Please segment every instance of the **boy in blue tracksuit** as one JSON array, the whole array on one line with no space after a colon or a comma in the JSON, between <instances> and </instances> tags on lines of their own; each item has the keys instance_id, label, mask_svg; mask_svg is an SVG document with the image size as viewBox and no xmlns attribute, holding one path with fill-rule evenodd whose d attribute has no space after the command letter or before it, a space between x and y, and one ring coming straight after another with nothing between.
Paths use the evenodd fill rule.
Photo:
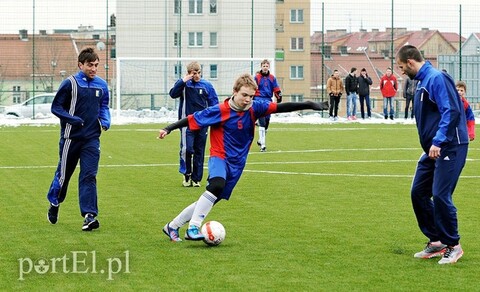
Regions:
<instances>
[{"instance_id":1,"label":"boy in blue tracksuit","mask_svg":"<svg viewBox=\"0 0 480 292\"><path fill-rule=\"evenodd\" d=\"M415 258L429 258L442 256L438 264L446 264L455 263L464 254L459 242L460 238L458 233L457 210L452 199L453 193L466 160L469 140L467 130L465 113L462 102L457 92L454 81L449 75L438 70L432 66L430 62L424 60L419 50L415 46L407 45L400 49L397 55L397 63L399 68L413 80L417 80L417 86L414 98L414 108L417 127L422 148L424 152L418 162L411 190L413 208L421 231L429 240L424 250L414 254Z\"/></svg>"},{"instance_id":2,"label":"boy in blue tracksuit","mask_svg":"<svg viewBox=\"0 0 480 292\"><path fill-rule=\"evenodd\" d=\"M183 119L189 115L213 105L218 104L218 96L212 84L208 81L201 78L201 67L199 63L194 61L187 65L187 74L176 82L169 93L172 98L180 98L178 114L178 120ZM179 172L184 175L184 179L182 183L183 187L200 187L200 183L203 177L203 170L205 150L208 128L204 128L197 131L192 131L186 127L181 129L180 153L180 163Z\"/></svg>"},{"instance_id":3,"label":"boy in blue tracksuit","mask_svg":"<svg viewBox=\"0 0 480 292\"><path fill-rule=\"evenodd\" d=\"M110 128L109 92L107 83L96 75L99 62L99 58L96 52L91 48L86 48L78 55L78 64L80 71L64 80L60 86L53 101L51 111L60 119L61 131L59 146L59 154L60 158L56 172L47 195L50 205L47 218L51 224L55 224L58 219L59 206L65 199L70 179L79 161L80 161L79 190L79 202L81 215L85 219L81 230L88 231L99 228L99 221L95 218L98 214L96 178L100 155L100 139L101 131Z\"/></svg>"}]
</instances>

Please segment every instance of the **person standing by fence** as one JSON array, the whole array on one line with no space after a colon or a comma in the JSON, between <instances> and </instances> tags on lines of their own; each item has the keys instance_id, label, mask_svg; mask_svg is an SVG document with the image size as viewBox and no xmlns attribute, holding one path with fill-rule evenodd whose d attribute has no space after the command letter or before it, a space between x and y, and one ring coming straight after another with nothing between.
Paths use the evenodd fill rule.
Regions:
<instances>
[{"instance_id":1,"label":"person standing by fence","mask_svg":"<svg viewBox=\"0 0 480 292\"><path fill-rule=\"evenodd\" d=\"M386 71L385 75L383 75L380 81L380 88L382 93L383 99L383 104L384 118L387 119L390 117L392 121L394 118L394 98L396 94L398 87L397 79L393 74L393 70L389 67ZM388 113L388 105L390 110Z\"/></svg>"},{"instance_id":2,"label":"person standing by fence","mask_svg":"<svg viewBox=\"0 0 480 292\"><path fill-rule=\"evenodd\" d=\"M408 114L410 106L410 102L412 106L411 111L411 119L415 118L414 117L414 109L413 111L414 104L414 100L413 98L415 93L416 87L416 81L411 79L407 77L405 80L404 88L403 92L403 96L405 100L405 116L404 114L405 121L408 117Z\"/></svg>"},{"instance_id":3,"label":"person standing by fence","mask_svg":"<svg viewBox=\"0 0 480 292\"><path fill-rule=\"evenodd\" d=\"M359 86L358 90L360 102L361 115L362 119L365 119L365 105L366 103L367 115L367 116L370 120L371 116L370 91L370 87L373 83L371 78L369 77L365 68L362 68L360 74L358 78L358 82Z\"/></svg>"},{"instance_id":4,"label":"person standing by fence","mask_svg":"<svg viewBox=\"0 0 480 292\"><path fill-rule=\"evenodd\" d=\"M337 121L338 119L338 110L341 96L344 89L343 81L342 80L339 75L339 72L336 68L333 73L329 79L327 81L327 91L329 95L330 99L329 116L331 121L332 120Z\"/></svg>"}]
</instances>

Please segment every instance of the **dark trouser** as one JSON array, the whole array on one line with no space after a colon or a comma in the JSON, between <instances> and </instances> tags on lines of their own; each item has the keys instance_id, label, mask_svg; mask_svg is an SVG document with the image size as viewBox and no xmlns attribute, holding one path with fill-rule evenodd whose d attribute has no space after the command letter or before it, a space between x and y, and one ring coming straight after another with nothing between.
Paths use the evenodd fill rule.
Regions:
<instances>
[{"instance_id":1,"label":"dark trouser","mask_svg":"<svg viewBox=\"0 0 480 292\"><path fill-rule=\"evenodd\" d=\"M79 189L79 202L81 214L83 217L88 213L93 214L94 216L98 215L96 175L97 175L100 155L100 143L99 138L94 138L87 140L73 140L61 138L59 145L60 160L47 196L48 200L53 204L57 205L65 200L70 179L73 174L78 163L80 160Z\"/></svg>"},{"instance_id":2,"label":"dark trouser","mask_svg":"<svg viewBox=\"0 0 480 292\"><path fill-rule=\"evenodd\" d=\"M203 170L205 151L205 144L206 146L208 128L203 128L197 131L191 131L187 128L181 128L180 157L180 163L179 172L185 175L191 175L191 179L196 182L200 182L203 177Z\"/></svg>"},{"instance_id":3,"label":"dark trouser","mask_svg":"<svg viewBox=\"0 0 480 292\"><path fill-rule=\"evenodd\" d=\"M410 105L410 101L412 105L411 114L411 118L415 117L414 116L414 112L413 109L414 103L413 105L414 100L412 95L407 95L405 99L405 119L409 118L408 117L408 113Z\"/></svg>"},{"instance_id":4,"label":"dark trouser","mask_svg":"<svg viewBox=\"0 0 480 292\"><path fill-rule=\"evenodd\" d=\"M365 95L365 96L360 95L360 100L361 116L363 120L365 117L364 105L366 102L367 112L367 116L370 117L371 117L371 110L370 99L369 95Z\"/></svg>"},{"instance_id":5,"label":"dark trouser","mask_svg":"<svg viewBox=\"0 0 480 292\"><path fill-rule=\"evenodd\" d=\"M329 116L337 117L338 113L338 109L340 100L340 96L330 96L330 101Z\"/></svg>"},{"instance_id":6,"label":"dark trouser","mask_svg":"<svg viewBox=\"0 0 480 292\"><path fill-rule=\"evenodd\" d=\"M258 121L260 127L264 127L266 131L268 129L271 116L272 115L267 115L267 116L259 118Z\"/></svg>"},{"instance_id":7,"label":"dark trouser","mask_svg":"<svg viewBox=\"0 0 480 292\"><path fill-rule=\"evenodd\" d=\"M442 147L441 156L435 160L431 159L424 153L418 162L412 185L411 194L412 203L420 231L431 241L440 241L444 244L453 246L458 244L460 237L458 233L457 210L453 202L452 197L461 172L465 164L468 148L468 144L461 145L447 145Z\"/></svg>"}]
</instances>

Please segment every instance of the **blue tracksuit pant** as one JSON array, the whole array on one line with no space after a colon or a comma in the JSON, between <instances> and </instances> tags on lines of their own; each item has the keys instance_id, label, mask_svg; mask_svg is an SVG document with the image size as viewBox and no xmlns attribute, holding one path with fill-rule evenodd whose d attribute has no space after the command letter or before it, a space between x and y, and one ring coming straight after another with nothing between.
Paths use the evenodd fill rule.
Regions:
<instances>
[{"instance_id":1,"label":"blue tracksuit pant","mask_svg":"<svg viewBox=\"0 0 480 292\"><path fill-rule=\"evenodd\" d=\"M205 151L207 136L208 128L203 128L197 131L192 131L187 128L181 128L180 155L180 163L179 172L185 175L191 175L191 179L194 181L199 182L203 179L203 171Z\"/></svg>"},{"instance_id":2,"label":"blue tracksuit pant","mask_svg":"<svg viewBox=\"0 0 480 292\"><path fill-rule=\"evenodd\" d=\"M441 148L441 157L435 160L429 158L427 154L423 154L418 162L412 185L411 196L414 211L421 231L431 241L440 241L444 244L453 246L458 244L460 237L458 233L457 214L457 210L453 202L452 197L454 191L460 175L465 163L468 150L468 144L459 144L461 145L446 146Z\"/></svg>"},{"instance_id":3,"label":"blue tracksuit pant","mask_svg":"<svg viewBox=\"0 0 480 292\"><path fill-rule=\"evenodd\" d=\"M47 196L48 200L53 204L57 205L65 200L70 179L73 174L78 163L80 160L79 189L79 204L82 217L89 213L98 216L96 176L98 171L98 167L100 155L100 142L98 137L86 140L74 140L61 138L59 144L59 150L60 160Z\"/></svg>"}]
</instances>

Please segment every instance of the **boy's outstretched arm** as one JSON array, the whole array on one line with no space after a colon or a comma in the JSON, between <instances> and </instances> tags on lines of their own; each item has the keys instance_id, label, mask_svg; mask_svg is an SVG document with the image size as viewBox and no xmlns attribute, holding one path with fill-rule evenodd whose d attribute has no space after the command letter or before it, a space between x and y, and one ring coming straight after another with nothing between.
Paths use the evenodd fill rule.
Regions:
<instances>
[{"instance_id":1,"label":"boy's outstretched arm","mask_svg":"<svg viewBox=\"0 0 480 292\"><path fill-rule=\"evenodd\" d=\"M314 102L310 101L306 101L304 102L291 102L281 103L277 105L277 109L276 112L278 113L295 111L308 109L317 110L328 110L329 108L328 103L327 101L319 103Z\"/></svg>"},{"instance_id":2,"label":"boy's outstretched arm","mask_svg":"<svg viewBox=\"0 0 480 292\"><path fill-rule=\"evenodd\" d=\"M188 126L188 118L184 118L180 120L167 126L159 131L159 135L158 138L161 139L162 139L172 131L179 128L186 127Z\"/></svg>"}]
</instances>

